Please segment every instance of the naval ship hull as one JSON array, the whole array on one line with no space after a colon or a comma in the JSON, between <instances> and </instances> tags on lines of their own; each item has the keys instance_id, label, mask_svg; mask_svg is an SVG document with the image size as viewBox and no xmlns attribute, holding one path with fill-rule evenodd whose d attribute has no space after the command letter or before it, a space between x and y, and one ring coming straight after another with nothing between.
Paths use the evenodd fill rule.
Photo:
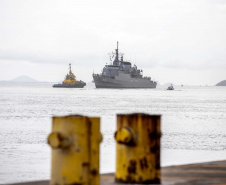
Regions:
<instances>
[{"instance_id":1,"label":"naval ship hull","mask_svg":"<svg viewBox=\"0 0 226 185\"><path fill-rule=\"evenodd\" d=\"M122 78L122 80L119 76L119 78L113 78L105 77L98 75L93 75L93 77L96 88L156 88L157 83L145 78Z\"/></svg>"}]
</instances>

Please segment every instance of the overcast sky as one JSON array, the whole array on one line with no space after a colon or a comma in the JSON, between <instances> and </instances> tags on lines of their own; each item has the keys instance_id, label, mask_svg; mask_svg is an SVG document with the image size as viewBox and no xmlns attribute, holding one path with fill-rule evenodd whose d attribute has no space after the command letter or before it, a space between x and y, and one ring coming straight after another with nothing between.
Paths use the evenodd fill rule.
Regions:
<instances>
[{"instance_id":1,"label":"overcast sky","mask_svg":"<svg viewBox=\"0 0 226 185\"><path fill-rule=\"evenodd\" d=\"M68 64L72 63L72 70L79 80L91 81L93 71L99 73L106 63L110 63L108 54L116 48L117 41L119 41L119 51L124 53L124 58L144 70L144 75L162 83L171 82L175 84L206 85L214 85L222 80L226 80L226 0L220 0L122 0L75 0L71 1L29 0L20 0L16 1L6 0L0 0L0 80L9 80L24 74L40 81L62 81L68 70Z\"/></svg>"}]
</instances>

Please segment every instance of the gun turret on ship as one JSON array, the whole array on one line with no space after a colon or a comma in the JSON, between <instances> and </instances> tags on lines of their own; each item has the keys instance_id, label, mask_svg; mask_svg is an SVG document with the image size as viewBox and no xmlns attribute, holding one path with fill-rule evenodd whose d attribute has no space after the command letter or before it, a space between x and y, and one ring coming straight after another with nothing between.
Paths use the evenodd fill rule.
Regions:
<instances>
[{"instance_id":1,"label":"gun turret on ship","mask_svg":"<svg viewBox=\"0 0 226 185\"><path fill-rule=\"evenodd\" d=\"M71 68L71 64L69 64L69 73L65 76L65 80L61 83L63 84L54 84L53 87L62 88L83 88L86 84L86 83L80 80L81 81L77 81L76 78L76 76L72 73Z\"/></svg>"},{"instance_id":2,"label":"gun turret on ship","mask_svg":"<svg viewBox=\"0 0 226 185\"><path fill-rule=\"evenodd\" d=\"M105 66L100 74L94 74L93 72L93 77L96 88L156 88L157 82L151 80L151 77L143 77L143 71L137 68L136 64L132 67L131 63L123 60L123 55L122 53L119 60L118 44L118 41L117 43L117 48L115 53L115 57L112 65L105 65Z\"/></svg>"}]
</instances>

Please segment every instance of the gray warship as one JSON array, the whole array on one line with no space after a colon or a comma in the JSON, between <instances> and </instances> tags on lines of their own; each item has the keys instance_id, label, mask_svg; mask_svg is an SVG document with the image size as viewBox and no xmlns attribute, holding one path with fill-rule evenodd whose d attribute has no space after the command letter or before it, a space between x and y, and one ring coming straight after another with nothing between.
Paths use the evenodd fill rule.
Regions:
<instances>
[{"instance_id":1,"label":"gray warship","mask_svg":"<svg viewBox=\"0 0 226 185\"><path fill-rule=\"evenodd\" d=\"M119 54L118 45L118 41L117 43L117 48L110 58L115 55L115 57L112 65L105 65L105 66L100 74L94 74L93 72L93 78L95 85L96 88L156 88L157 82L151 80L151 77L143 77L143 71L137 68L136 64L132 67L130 62L126 61L123 61L123 54ZM119 59L120 56L120 61Z\"/></svg>"}]
</instances>

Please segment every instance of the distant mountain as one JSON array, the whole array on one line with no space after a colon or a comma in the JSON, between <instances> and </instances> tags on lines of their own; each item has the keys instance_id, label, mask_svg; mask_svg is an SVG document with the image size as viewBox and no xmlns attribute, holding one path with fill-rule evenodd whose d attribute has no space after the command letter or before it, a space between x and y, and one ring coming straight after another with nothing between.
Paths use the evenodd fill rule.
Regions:
<instances>
[{"instance_id":1,"label":"distant mountain","mask_svg":"<svg viewBox=\"0 0 226 185\"><path fill-rule=\"evenodd\" d=\"M216 84L216 86L226 86L226 80L224 80Z\"/></svg>"},{"instance_id":2,"label":"distant mountain","mask_svg":"<svg viewBox=\"0 0 226 185\"><path fill-rule=\"evenodd\" d=\"M29 83L34 82L38 82L38 81L30 77L26 76L20 76L16 78L15 78L9 81L14 82L31 82Z\"/></svg>"}]
</instances>

